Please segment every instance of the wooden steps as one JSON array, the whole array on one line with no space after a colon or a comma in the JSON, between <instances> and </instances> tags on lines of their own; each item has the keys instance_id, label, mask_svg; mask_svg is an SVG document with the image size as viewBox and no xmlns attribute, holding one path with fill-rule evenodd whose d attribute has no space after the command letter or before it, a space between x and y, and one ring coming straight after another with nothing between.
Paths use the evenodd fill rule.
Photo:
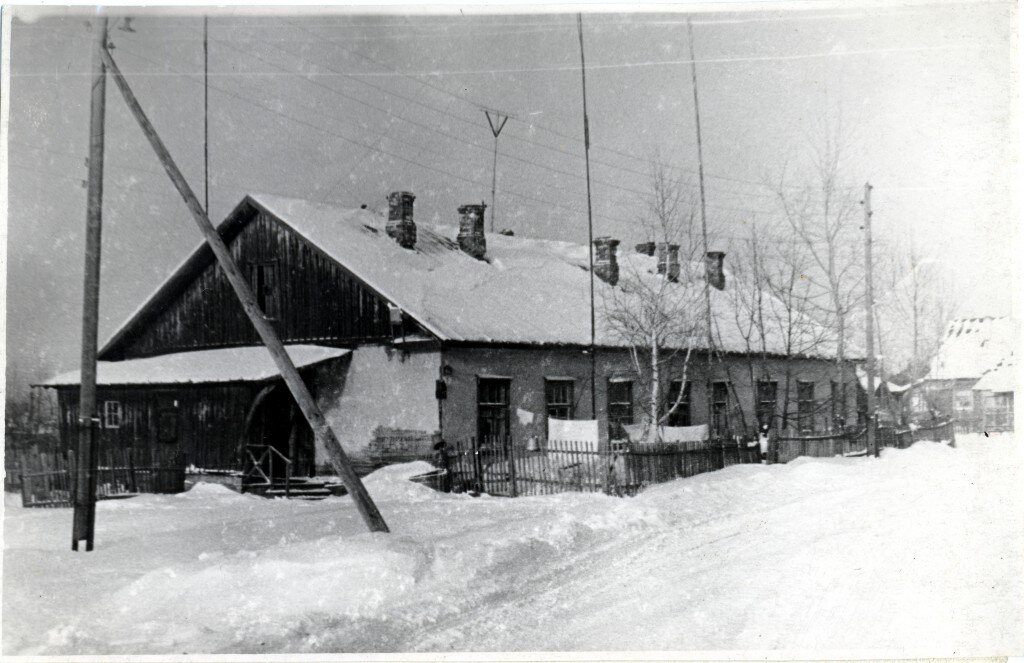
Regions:
<instances>
[{"instance_id":1,"label":"wooden steps","mask_svg":"<svg viewBox=\"0 0 1024 663\"><path fill-rule=\"evenodd\" d=\"M271 483L262 482L256 483L243 483L241 492L254 494L269 498L287 497L291 499L314 500L320 500L332 495L345 495L346 491L343 486L307 478L293 478L286 487L284 479L276 479Z\"/></svg>"}]
</instances>

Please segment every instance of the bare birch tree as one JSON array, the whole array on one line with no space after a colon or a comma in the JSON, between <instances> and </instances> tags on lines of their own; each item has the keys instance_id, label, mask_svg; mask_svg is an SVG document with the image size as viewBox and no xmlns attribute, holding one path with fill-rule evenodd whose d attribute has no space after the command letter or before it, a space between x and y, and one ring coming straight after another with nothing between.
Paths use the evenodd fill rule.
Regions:
<instances>
[{"instance_id":1,"label":"bare birch tree","mask_svg":"<svg viewBox=\"0 0 1024 663\"><path fill-rule=\"evenodd\" d=\"M859 234L861 223L860 189L844 181L842 169L847 150L839 124L825 130L819 142L811 142L810 173L805 184L793 184L784 175L771 185L786 225L806 250L812 268L804 275L822 297L810 296L819 318L832 328L835 347L837 380L840 386L843 412L847 406L847 357L856 311L863 301L863 245Z\"/></svg>"},{"instance_id":2,"label":"bare birch tree","mask_svg":"<svg viewBox=\"0 0 1024 663\"><path fill-rule=\"evenodd\" d=\"M827 342L828 329L815 319L818 306L814 301L815 289L806 275L811 266L808 254L802 243L795 237L784 239L772 233L770 225L762 234L756 226L751 228L750 237L741 243L733 267L736 297L735 315L737 327L745 340L749 379L753 389L759 381L783 379L781 426L785 429L793 419L792 404L793 381L798 373L796 363L797 359L818 353ZM768 357L774 357L781 366L781 373L772 373Z\"/></svg>"},{"instance_id":3,"label":"bare birch tree","mask_svg":"<svg viewBox=\"0 0 1024 663\"><path fill-rule=\"evenodd\" d=\"M614 334L618 335L629 347L646 421L648 442L658 442L661 427L683 402L689 363L694 347L706 333L704 325L702 240L699 231L694 200L686 194L683 183L667 174L664 166L656 161L652 168L652 189L638 222L647 240L657 246L657 260L663 264L663 270L648 256L637 253L624 255L621 259L619 284L603 299L604 318ZM680 379L682 386L672 403L666 403L664 386L667 379ZM672 257L678 250L678 260Z\"/></svg>"}]
</instances>

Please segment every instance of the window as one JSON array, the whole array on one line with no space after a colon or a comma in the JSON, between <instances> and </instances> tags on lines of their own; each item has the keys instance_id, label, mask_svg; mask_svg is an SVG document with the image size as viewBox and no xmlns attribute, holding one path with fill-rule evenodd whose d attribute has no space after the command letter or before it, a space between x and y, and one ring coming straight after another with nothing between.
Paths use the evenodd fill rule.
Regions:
<instances>
[{"instance_id":1,"label":"window","mask_svg":"<svg viewBox=\"0 0 1024 663\"><path fill-rule=\"evenodd\" d=\"M1008 428L1013 424L1013 392L1001 392L999 393L987 393L984 397L984 425L985 429L993 429L998 430Z\"/></svg>"},{"instance_id":2,"label":"window","mask_svg":"<svg viewBox=\"0 0 1024 663\"><path fill-rule=\"evenodd\" d=\"M954 395L954 409L958 415L970 414L974 407L973 396L972 389L957 390Z\"/></svg>"},{"instance_id":3,"label":"window","mask_svg":"<svg viewBox=\"0 0 1024 663\"><path fill-rule=\"evenodd\" d=\"M760 429L766 425L771 426L775 426L775 414L777 398L777 389L778 383L775 381L759 381L756 388L757 392L756 411L756 417Z\"/></svg>"},{"instance_id":4,"label":"window","mask_svg":"<svg viewBox=\"0 0 1024 663\"><path fill-rule=\"evenodd\" d=\"M122 405L120 401L109 400L104 402L102 417L102 421L103 427L113 429L120 428L122 421Z\"/></svg>"},{"instance_id":5,"label":"window","mask_svg":"<svg viewBox=\"0 0 1024 663\"><path fill-rule=\"evenodd\" d=\"M509 416L509 408L510 378L478 378L478 445L491 443L497 440L503 441L508 438L510 433Z\"/></svg>"},{"instance_id":6,"label":"window","mask_svg":"<svg viewBox=\"0 0 1024 663\"><path fill-rule=\"evenodd\" d=\"M622 426L633 423L633 383L629 381L610 381L608 387L608 422L610 439L623 439L627 436Z\"/></svg>"},{"instance_id":7,"label":"window","mask_svg":"<svg viewBox=\"0 0 1024 663\"><path fill-rule=\"evenodd\" d=\"M251 274L251 283L257 304L268 319L276 319L279 313L277 261L269 261L271 262L255 263L250 264Z\"/></svg>"},{"instance_id":8,"label":"window","mask_svg":"<svg viewBox=\"0 0 1024 663\"><path fill-rule=\"evenodd\" d=\"M574 384L573 380L555 379L547 379L545 383L545 393L547 414L548 418L565 419L572 419L574 415Z\"/></svg>"},{"instance_id":9,"label":"window","mask_svg":"<svg viewBox=\"0 0 1024 663\"><path fill-rule=\"evenodd\" d=\"M845 423L845 401L841 392L839 381L833 380L830 383L830 406L831 404L830 413L831 417L830 424L837 429L841 429Z\"/></svg>"},{"instance_id":10,"label":"window","mask_svg":"<svg viewBox=\"0 0 1024 663\"><path fill-rule=\"evenodd\" d=\"M814 382L804 381L798 381L797 386L798 425L801 432L813 432L815 429L815 413Z\"/></svg>"},{"instance_id":11,"label":"window","mask_svg":"<svg viewBox=\"0 0 1024 663\"><path fill-rule=\"evenodd\" d=\"M727 436L730 430L729 419L729 382L712 382L712 433L717 436Z\"/></svg>"},{"instance_id":12,"label":"window","mask_svg":"<svg viewBox=\"0 0 1024 663\"><path fill-rule=\"evenodd\" d=\"M664 410L667 412L671 410L673 406L679 398L678 406L670 412L666 422L668 426L691 426L690 399L691 383L686 381L684 389L682 381L675 380L670 383ZM680 399L680 391L682 388L682 395Z\"/></svg>"}]
</instances>

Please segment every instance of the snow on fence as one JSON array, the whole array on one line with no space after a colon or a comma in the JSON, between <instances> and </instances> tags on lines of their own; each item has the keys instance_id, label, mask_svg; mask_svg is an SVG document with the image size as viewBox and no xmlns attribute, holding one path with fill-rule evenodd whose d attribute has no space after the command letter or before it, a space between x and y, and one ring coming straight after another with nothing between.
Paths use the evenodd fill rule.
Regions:
<instances>
[{"instance_id":1,"label":"snow on fence","mask_svg":"<svg viewBox=\"0 0 1024 663\"><path fill-rule=\"evenodd\" d=\"M850 431L829 435L805 437L780 437L776 440L775 451L772 455L773 462L786 463L800 456L817 457L850 456L861 456L867 454L867 442L866 427L856 431ZM876 430L876 442L880 448L885 447L904 449L919 441L943 442L955 447L955 421L946 421L927 426L914 426L904 429L880 426Z\"/></svg>"},{"instance_id":2,"label":"snow on fence","mask_svg":"<svg viewBox=\"0 0 1024 663\"><path fill-rule=\"evenodd\" d=\"M517 448L507 439L484 440L479 446L473 438L466 444L457 443L445 454L451 481L446 488L458 492L472 491L512 497L570 492L600 492L616 495L633 495L647 486L720 469L732 464L760 462L759 449L744 442L720 440L655 444L623 443L608 449L595 449L587 442L551 440L535 451Z\"/></svg>"},{"instance_id":3,"label":"snow on fence","mask_svg":"<svg viewBox=\"0 0 1024 663\"><path fill-rule=\"evenodd\" d=\"M179 455L172 458L166 463L137 466L133 449L108 451L99 461L95 475L97 499L115 499L143 493L176 493L184 491L185 471L184 457ZM72 507L73 503L77 473L73 451L69 453L66 459L59 453L30 452L20 456L19 461L22 503L23 507Z\"/></svg>"}]
</instances>

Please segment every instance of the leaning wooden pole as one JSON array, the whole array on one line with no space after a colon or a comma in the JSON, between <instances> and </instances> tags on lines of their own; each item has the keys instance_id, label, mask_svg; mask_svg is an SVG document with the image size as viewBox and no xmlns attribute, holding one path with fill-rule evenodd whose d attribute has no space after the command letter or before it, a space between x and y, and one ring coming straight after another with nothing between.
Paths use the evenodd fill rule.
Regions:
<instances>
[{"instance_id":1,"label":"leaning wooden pole","mask_svg":"<svg viewBox=\"0 0 1024 663\"><path fill-rule=\"evenodd\" d=\"M161 162L165 170L185 202L233 288L243 308L272 357L285 382L319 442L327 449L331 464L343 482L368 528L376 532L389 532L388 527L352 466L347 456L311 395L275 331L259 307L247 281L236 264L223 240L210 221L202 205L193 192L149 120L109 52L104 48L103 59L131 111Z\"/></svg>"},{"instance_id":2,"label":"leaning wooden pole","mask_svg":"<svg viewBox=\"0 0 1024 663\"><path fill-rule=\"evenodd\" d=\"M80 541L86 540L85 551L92 551L94 544L95 517L96 419L96 388L102 211L105 105L106 76L103 56L106 46L108 18L101 17L96 20L93 43L91 91L85 267L83 298L82 337L78 426L78 439L73 521L72 550L78 551Z\"/></svg>"}]
</instances>

